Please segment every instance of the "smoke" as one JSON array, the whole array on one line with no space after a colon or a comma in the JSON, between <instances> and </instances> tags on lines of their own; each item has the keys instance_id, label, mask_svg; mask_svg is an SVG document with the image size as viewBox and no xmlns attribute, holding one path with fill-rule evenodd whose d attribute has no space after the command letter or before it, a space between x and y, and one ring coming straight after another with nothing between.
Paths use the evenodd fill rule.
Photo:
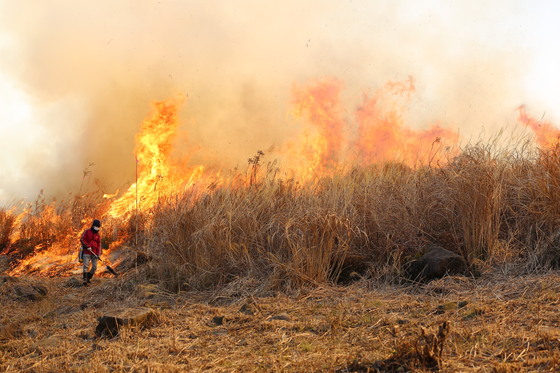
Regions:
<instances>
[{"instance_id":1,"label":"smoke","mask_svg":"<svg viewBox=\"0 0 560 373\"><path fill-rule=\"evenodd\" d=\"M420 8L417 1L309 1L264 2L260 1L158 1L142 0L82 2L59 0L43 1L0 2L0 42L1 55L0 70L24 94L31 108L28 130L3 129L1 145L22 144L8 152L0 151L0 160L4 166L0 188L0 200L6 196L29 197L42 188L53 194L77 192L86 168L92 163L86 182L107 192L134 180L134 137L152 102L183 94L186 99L181 115L185 136L180 139L179 149L194 154L193 162L242 164L258 150L284 143L298 129L290 114L291 86L324 77L334 77L344 83L344 98L350 122L353 110L362 100L363 94L381 87L388 81L414 76L417 92L406 118L408 125L420 127L439 122L464 134L476 135L478 131L505 125L514 115L514 108L520 104L524 70L530 62L519 18L527 11L521 4L499 1L479 6L438 1L424 2Z\"/></svg>"}]
</instances>

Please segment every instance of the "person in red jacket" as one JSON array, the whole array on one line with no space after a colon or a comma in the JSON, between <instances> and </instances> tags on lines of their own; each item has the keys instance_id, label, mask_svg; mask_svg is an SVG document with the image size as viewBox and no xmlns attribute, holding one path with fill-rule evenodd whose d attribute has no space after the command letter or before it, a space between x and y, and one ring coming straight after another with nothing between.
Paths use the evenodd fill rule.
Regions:
<instances>
[{"instance_id":1,"label":"person in red jacket","mask_svg":"<svg viewBox=\"0 0 560 373\"><path fill-rule=\"evenodd\" d=\"M84 231L80 240L82 246L83 254L83 285L87 286L95 273L97 268L98 260L102 253L100 239L99 231L101 227L101 221L94 219L91 228ZM91 262L91 269L89 268Z\"/></svg>"}]
</instances>

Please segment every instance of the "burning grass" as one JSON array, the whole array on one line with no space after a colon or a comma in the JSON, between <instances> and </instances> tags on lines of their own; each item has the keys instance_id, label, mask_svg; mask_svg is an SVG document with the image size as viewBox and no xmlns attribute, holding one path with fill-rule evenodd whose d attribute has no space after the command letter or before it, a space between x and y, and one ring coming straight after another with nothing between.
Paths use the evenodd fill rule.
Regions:
<instances>
[{"instance_id":1,"label":"burning grass","mask_svg":"<svg viewBox=\"0 0 560 373\"><path fill-rule=\"evenodd\" d=\"M441 168L427 167L413 169L405 165L392 163L351 170L303 184L290 180L278 180L275 173L268 173L249 186L239 187L237 183L225 184L200 198L189 191L164 200L153 210L152 221L146 237L146 248L155 260L151 269L153 275L174 289L202 289L225 284L239 277L254 276L273 289L296 289L304 285L318 285L343 281L349 273L379 279L397 280L401 274L402 265L421 254L429 244L436 244L463 255L475 273L488 267L521 263L528 271L557 267L557 228L555 224L559 217L556 176L558 165L556 151L543 152L531 158L527 154L520 158L509 152L498 153L485 146L473 146L466 149L446 166Z\"/></svg>"},{"instance_id":2,"label":"burning grass","mask_svg":"<svg viewBox=\"0 0 560 373\"><path fill-rule=\"evenodd\" d=\"M558 131L548 124L540 126L521 109L519 119L535 132L540 150L527 143L499 148L496 142L457 147L458 136L436 125L425 131L414 131L403 123L402 107L414 89L413 81L392 83L368 98L356 113L355 128L348 128L339 99L341 85L331 80L296 89L294 102L299 116L308 122L299 141L281 146L283 153L270 155L260 151L250 158L246 170L213 170L172 156L178 125L178 100L157 103L136 137L137 179L121 193L81 192L85 179L91 176L90 164L85 170L78 195L48 203L41 193L35 202L0 210L0 270L8 264L10 275L68 276L81 270L76 260L79 235L96 218L101 218L103 255L125 278L103 281L92 289L63 289L59 278L48 280L51 296L28 306L10 298L7 286L0 287L7 304L0 313L7 342L0 345L0 366L5 370L52 371L93 370L206 371L357 371L434 369L461 371L484 365L497 371L558 369L558 324L553 308L559 301L555 275L540 276L560 266L560 150L557 144ZM404 265L435 244L463 256L473 274L484 275L479 280L447 278L421 287L402 287ZM92 340L90 334L92 319L112 306L147 304L161 309L160 327L124 332L115 340ZM484 277L493 272L509 273L513 270L534 276L502 279ZM158 288L156 300L138 296L138 285ZM351 132L359 135L358 140L346 137Z\"/></svg>"},{"instance_id":3,"label":"burning grass","mask_svg":"<svg viewBox=\"0 0 560 373\"><path fill-rule=\"evenodd\" d=\"M144 271L173 291L188 289L202 290L222 286L238 278L253 276L267 288L287 291L309 285L315 286L348 282L350 276L399 281L404 263L419 256L429 245L435 244L462 255L475 272L504 265L521 264L528 272L557 268L560 260L557 223L560 218L560 166L557 149L535 153L497 150L480 144L466 148L445 166L413 168L399 163L390 163L354 168L303 183L293 179L280 179L280 172L274 163L262 164L262 152L252 159L246 172L223 180L219 184L202 182L185 189L160 196L152 208L134 210L122 217L111 217L111 202L94 193L66 201L46 203L41 197L18 217L5 208L0 218L4 254L9 255L13 267L12 274L33 273L48 275L67 275L79 267L75 263L78 236L91 220L88 216L104 216L103 245L111 262L131 261L127 256L130 248L148 264Z\"/></svg>"},{"instance_id":4,"label":"burning grass","mask_svg":"<svg viewBox=\"0 0 560 373\"><path fill-rule=\"evenodd\" d=\"M178 99L154 103L154 111L144 120L136 139L137 179L120 194L108 195L100 190L82 194L83 181L92 174L91 165L84 170L80 191L66 200L46 202L41 192L36 202L22 206L17 216L12 210L0 209L0 248L12 261L12 274L68 275L75 260L78 237L95 217L103 220L103 246L111 261L130 262L126 248L134 248L134 255L149 263L144 272L172 290L191 289L203 290L222 286L238 278L254 276L267 288L286 290L346 282L351 278L367 277L395 282L399 280L403 264L417 257L429 246L435 244L462 255L475 273L487 267L522 262L529 271L558 267L558 222L560 218L560 174L559 149L551 139L558 134L551 125L544 126L545 134L540 134L538 125L523 110L519 120L534 131L542 151L527 143L500 148L497 141L456 149L457 136L438 127L425 132L414 131L403 123L404 104L415 89L411 79L404 82L389 83L370 98L356 114L358 141L345 135L352 132L343 118L339 97L342 86L335 81L321 81L294 90L294 103L300 116L308 121L301 143L281 147L288 153L271 155L296 159L281 167L260 150L249 160L247 170L216 171L200 166L190 166L172 154L178 130ZM412 154L403 157L401 144L410 144ZM361 159L350 151L353 147L360 150Z\"/></svg>"}]
</instances>

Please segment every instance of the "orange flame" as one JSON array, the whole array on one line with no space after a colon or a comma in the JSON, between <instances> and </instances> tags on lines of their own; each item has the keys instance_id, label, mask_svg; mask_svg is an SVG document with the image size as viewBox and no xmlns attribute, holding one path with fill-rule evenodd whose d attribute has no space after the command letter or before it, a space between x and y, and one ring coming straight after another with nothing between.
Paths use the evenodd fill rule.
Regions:
<instances>
[{"instance_id":1,"label":"orange flame","mask_svg":"<svg viewBox=\"0 0 560 373\"><path fill-rule=\"evenodd\" d=\"M342 84L337 80L332 79L313 83L305 88L298 87L294 92L297 114L306 118L314 130L305 132L301 152L309 166L304 175L309 174L311 169L317 176L326 175L336 167L339 161L348 160L362 165L388 161L402 162L410 166L430 164L443 166L449 158L455 154L459 138L458 134L436 124L425 130L415 130L405 125L403 114L409 99L415 89L412 77L404 81L388 83L370 97L364 96L363 103L355 112L356 129L352 132L351 123L343 119L344 111L339 101ZM356 132L356 139L352 142L348 137L348 133Z\"/></svg>"},{"instance_id":2,"label":"orange flame","mask_svg":"<svg viewBox=\"0 0 560 373\"><path fill-rule=\"evenodd\" d=\"M341 109L339 103L339 96L342 84L337 80L331 79L330 80L315 83L305 88L298 87L294 89L294 100L297 115L306 117L318 132L315 136L308 133L306 135L305 148L306 158L310 161L310 165L316 172L330 168L337 164L344 142L344 123L341 117Z\"/></svg>"},{"instance_id":3,"label":"orange flame","mask_svg":"<svg viewBox=\"0 0 560 373\"><path fill-rule=\"evenodd\" d=\"M550 122L545 122L537 120L529 115L527 113L524 106L517 107L518 113L518 120L532 130L535 135L535 139L538 145L544 149L550 149L558 147L560 144L560 130L556 129Z\"/></svg>"},{"instance_id":4,"label":"orange flame","mask_svg":"<svg viewBox=\"0 0 560 373\"><path fill-rule=\"evenodd\" d=\"M182 174L176 173L180 168L171 157L171 153L178 128L178 108L183 99L172 99L167 101L155 102L151 116L144 121L136 138L136 146L135 150L137 166L137 181L129 187L123 195L112 203L107 214L113 218L125 216L136 208L149 209L157 203L159 197L169 195L173 191L178 191L177 187L189 187L203 176L204 166L199 166L189 170Z\"/></svg>"},{"instance_id":5,"label":"orange flame","mask_svg":"<svg viewBox=\"0 0 560 373\"><path fill-rule=\"evenodd\" d=\"M436 154L441 147L442 143L450 147L458 144L458 134L434 124L427 130L415 130L405 127L403 117L404 105L415 89L413 80L410 76L408 80L400 82L389 82L370 98L365 95L363 104L356 113L356 119L358 123L358 138L356 142L358 153L357 158L363 164L387 161L400 161L410 166L430 163L434 158L441 164L443 154Z\"/></svg>"}]
</instances>

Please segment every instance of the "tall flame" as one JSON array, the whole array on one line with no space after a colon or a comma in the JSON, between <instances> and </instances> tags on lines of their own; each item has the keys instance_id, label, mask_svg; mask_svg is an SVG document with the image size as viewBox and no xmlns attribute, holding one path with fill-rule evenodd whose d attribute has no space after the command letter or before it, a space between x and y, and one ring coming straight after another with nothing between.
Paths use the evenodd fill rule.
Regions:
<instances>
[{"instance_id":1,"label":"tall flame","mask_svg":"<svg viewBox=\"0 0 560 373\"><path fill-rule=\"evenodd\" d=\"M182 103L184 99L171 99L166 101L155 102L151 116L144 121L136 138L136 146L135 150L137 166L137 179L122 196L111 204L108 215L112 217L122 217L140 206L144 209L149 209L157 203L159 197L167 195L179 186L188 187L202 176L205 167L201 166L185 170L183 174L179 174L178 169L184 170L176 164L171 157L171 153L178 130L178 108Z\"/></svg>"},{"instance_id":2,"label":"tall flame","mask_svg":"<svg viewBox=\"0 0 560 373\"><path fill-rule=\"evenodd\" d=\"M342 148L344 144L344 123L342 117L342 111L340 107L339 98L340 92L342 85L338 80L332 79L314 83L307 87L296 87L293 92L294 96L294 103L296 107L296 114L306 118L316 128L316 134L305 133L304 152L311 168L316 172L331 168L338 163Z\"/></svg>"}]
</instances>

